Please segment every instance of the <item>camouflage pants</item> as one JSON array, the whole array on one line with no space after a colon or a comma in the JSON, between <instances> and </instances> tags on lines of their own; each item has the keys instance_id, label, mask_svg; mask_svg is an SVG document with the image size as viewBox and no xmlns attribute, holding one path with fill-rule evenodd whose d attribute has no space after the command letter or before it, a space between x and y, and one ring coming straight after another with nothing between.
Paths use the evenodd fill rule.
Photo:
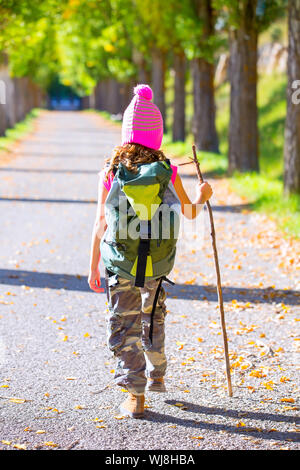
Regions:
<instances>
[{"instance_id":1,"label":"camouflage pants","mask_svg":"<svg viewBox=\"0 0 300 470\"><path fill-rule=\"evenodd\" d=\"M115 381L117 385L122 386L135 395L144 394L147 378L164 377L167 364L164 349L165 334L164 329L166 310L164 301L166 297L164 289L160 291L154 316L152 346L149 340L149 333L152 307L158 284L158 280L153 280L146 282L143 288L134 286L134 282L110 273L106 273L106 288L108 300L109 312L107 319L107 338L108 346L118 361L115 373Z\"/></svg>"}]
</instances>

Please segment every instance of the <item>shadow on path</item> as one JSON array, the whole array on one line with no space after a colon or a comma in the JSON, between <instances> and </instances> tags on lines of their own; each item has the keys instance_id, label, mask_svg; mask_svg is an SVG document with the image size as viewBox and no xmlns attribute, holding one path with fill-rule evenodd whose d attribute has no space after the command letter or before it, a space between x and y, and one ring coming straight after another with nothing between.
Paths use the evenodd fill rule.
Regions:
<instances>
[{"instance_id":1,"label":"shadow on path","mask_svg":"<svg viewBox=\"0 0 300 470\"><path fill-rule=\"evenodd\" d=\"M147 410L146 419L150 421L173 424L197 430L203 430L217 432L224 431L228 433L250 436L261 439L270 440L288 441L299 442L299 434L296 432L292 432L270 431L270 429L264 429L259 426L255 427L236 427L236 425L223 424L203 421L196 419L180 418ZM236 418L240 421L244 418L252 419L262 421L272 421L289 423L294 424L298 421L296 416L288 416L276 414L237 410L226 410L222 408L214 408L204 407L191 403L179 400L189 412L208 415L216 415L228 418ZM166 400L166 403L173 406L179 401L173 400ZM186 412L183 409L182 416Z\"/></svg>"},{"instance_id":2,"label":"shadow on path","mask_svg":"<svg viewBox=\"0 0 300 470\"><path fill-rule=\"evenodd\" d=\"M0 269L0 284L14 285L17 286L24 285L32 287L56 289L62 289L74 291L82 291L91 292L87 283L87 277L80 275L73 275L20 270ZM223 297L225 302L229 302L235 299L243 301L256 301L259 303L269 303L283 301L287 305L299 305L300 292L294 291L278 290L270 288L249 288L229 287L227 286L223 288ZM176 298L186 300L207 300L217 302L218 298L215 286L185 285L176 284L175 286L167 286L167 289L169 298ZM104 279L102 279L102 286L104 286Z\"/></svg>"}]
</instances>

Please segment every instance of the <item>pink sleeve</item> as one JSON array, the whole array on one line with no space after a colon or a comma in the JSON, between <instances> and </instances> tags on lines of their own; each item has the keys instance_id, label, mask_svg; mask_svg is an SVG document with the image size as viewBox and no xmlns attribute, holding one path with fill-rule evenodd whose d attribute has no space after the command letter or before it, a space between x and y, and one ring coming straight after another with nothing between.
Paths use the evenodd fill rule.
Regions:
<instances>
[{"instance_id":1,"label":"pink sleeve","mask_svg":"<svg viewBox=\"0 0 300 470\"><path fill-rule=\"evenodd\" d=\"M99 174L100 181L104 186L107 190L108 191L110 191L111 186L113 179L114 175L111 172L107 180L106 179L106 175L107 169L103 169Z\"/></svg>"},{"instance_id":2,"label":"pink sleeve","mask_svg":"<svg viewBox=\"0 0 300 470\"><path fill-rule=\"evenodd\" d=\"M172 183L174 184L177 174L178 167L173 165L170 165L173 171L171 178Z\"/></svg>"}]
</instances>

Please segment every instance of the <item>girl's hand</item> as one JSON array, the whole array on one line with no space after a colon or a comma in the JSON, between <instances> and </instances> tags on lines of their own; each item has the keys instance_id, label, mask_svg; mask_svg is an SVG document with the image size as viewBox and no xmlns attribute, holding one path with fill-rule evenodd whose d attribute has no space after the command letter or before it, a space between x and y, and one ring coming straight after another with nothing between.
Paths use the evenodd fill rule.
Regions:
<instances>
[{"instance_id":1,"label":"girl's hand","mask_svg":"<svg viewBox=\"0 0 300 470\"><path fill-rule=\"evenodd\" d=\"M197 191L197 195L199 199L199 204L203 204L212 196L213 192L211 187L209 183L205 181L202 184L198 183Z\"/></svg>"},{"instance_id":2,"label":"girl's hand","mask_svg":"<svg viewBox=\"0 0 300 470\"><path fill-rule=\"evenodd\" d=\"M104 288L101 288L101 278L99 268L95 269L97 270L90 270L88 281L89 286L94 292L98 293L102 293L104 292Z\"/></svg>"}]
</instances>

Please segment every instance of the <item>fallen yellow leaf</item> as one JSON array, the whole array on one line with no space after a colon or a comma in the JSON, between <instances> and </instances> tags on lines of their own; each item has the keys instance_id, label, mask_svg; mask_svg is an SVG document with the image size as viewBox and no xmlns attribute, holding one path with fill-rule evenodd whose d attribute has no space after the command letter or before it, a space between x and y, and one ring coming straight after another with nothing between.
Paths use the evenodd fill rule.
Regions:
<instances>
[{"instance_id":1,"label":"fallen yellow leaf","mask_svg":"<svg viewBox=\"0 0 300 470\"><path fill-rule=\"evenodd\" d=\"M288 381L290 381L290 379L285 376L283 376L280 378L280 382L284 383Z\"/></svg>"},{"instance_id":2,"label":"fallen yellow leaf","mask_svg":"<svg viewBox=\"0 0 300 470\"><path fill-rule=\"evenodd\" d=\"M25 444L14 444L13 447L20 450L26 450L27 448Z\"/></svg>"},{"instance_id":3,"label":"fallen yellow leaf","mask_svg":"<svg viewBox=\"0 0 300 470\"><path fill-rule=\"evenodd\" d=\"M249 376L259 378L265 377L265 373L264 375L261 371L258 370L254 370L250 372Z\"/></svg>"},{"instance_id":4,"label":"fallen yellow leaf","mask_svg":"<svg viewBox=\"0 0 300 470\"><path fill-rule=\"evenodd\" d=\"M10 402L20 404L25 403L26 401L25 399L15 398L10 398Z\"/></svg>"},{"instance_id":5,"label":"fallen yellow leaf","mask_svg":"<svg viewBox=\"0 0 300 470\"><path fill-rule=\"evenodd\" d=\"M184 284L186 285L190 285L195 284L196 280L196 278L193 278L193 279L185 281Z\"/></svg>"}]
</instances>

